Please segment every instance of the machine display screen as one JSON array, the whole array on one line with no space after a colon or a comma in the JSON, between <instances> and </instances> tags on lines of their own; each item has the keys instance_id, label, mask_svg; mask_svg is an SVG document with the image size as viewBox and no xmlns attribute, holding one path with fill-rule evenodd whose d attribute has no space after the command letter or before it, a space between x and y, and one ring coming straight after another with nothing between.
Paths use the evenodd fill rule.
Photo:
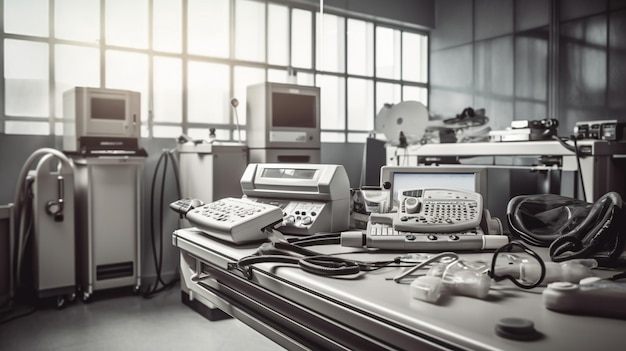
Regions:
<instances>
[{"instance_id":1,"label":"machine display screen","mask_svg":"<svg viewBox=\"0 0 626 351\"><path fill-rule=\"evenodd\" d=\"M314 128L318 127L317 126L316 96L277 92L272 92L272 125L276 127Z\"/></svg>"},{"instance_id":2,"label":"machine display screen","mask_svg":"<svg viewBox=\"0 0 626 351\"><path fill-rule=\"evenodd\" d=\"M469 172L467 173L395 173L393 176L393 199L397 201L398 199L398 191L402 190L424 188L432 188L455 189L476 192L480 189L476 189L476 173Z\"/></svg>"},{"instance_id":3,"label":"machine display screen","mask_svg":"<svg viewBox=\"0 0 626 351\"><path fill-rule=\"evenodd\" d=\"M261 172L261 177L268 178L294 179L314 179L316 176L317 170L313 169L296 169L274 168L266 168Z\"/></svg>"},{"instance_id":4,"label":"machine display screen","mask_svg":"<svg viewBox=\"0 0 626 351\"><path fill-rule=\"evenodd\" d=\"M126 116L125 104L126 104L125 100L121 99L97 98L95 97L91 99L91 117L94 119L117 120L125 120Z\"/></svg>"}]
</instances>

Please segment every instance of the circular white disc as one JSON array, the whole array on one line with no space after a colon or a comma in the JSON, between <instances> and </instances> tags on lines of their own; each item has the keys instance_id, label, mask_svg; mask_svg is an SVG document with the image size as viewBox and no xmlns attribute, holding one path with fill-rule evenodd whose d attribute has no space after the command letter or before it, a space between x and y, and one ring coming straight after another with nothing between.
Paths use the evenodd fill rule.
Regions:
<instances>
[{"instance_id":1,"label":"circular white disc","mask_svg":"<svg viewBox=\"0 0 626 351\"><path fill-rule=\"evenodd\" d=\"M406 138L408 145L419 143L424 134L429 119L428 110L422 103L415 101L405 101L394 105L390 109L382 108L377 117L376 129L383 132L388 141L392 145L399 145L400 132L402 132Z\"/></svg>"}]
</instances>

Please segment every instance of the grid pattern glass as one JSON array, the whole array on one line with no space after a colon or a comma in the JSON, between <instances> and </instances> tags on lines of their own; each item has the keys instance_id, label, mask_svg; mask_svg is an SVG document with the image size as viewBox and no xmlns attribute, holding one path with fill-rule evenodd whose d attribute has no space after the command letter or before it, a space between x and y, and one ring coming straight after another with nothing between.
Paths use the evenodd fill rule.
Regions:
<instances>
[{"instance_id":1,"label":"grid pattern glass","mask_svg":"<svg viewBox=\"0 0 626 351\"><path fill-rule=\"evenodd\" d=\"M246 86L266 81L321 87L321 125L323 142L363 142L375 125L374 118L384 104L416 99L428 105L428 33L368 16L328 10L320 12L315 2L257 0L3 0L4 24L2 35L3 54L2 60L4 101L0 102L0 134L60 135L63 131L62 94L74 86L99 87L137 91L141 94L142 137L172 138L184 133L203 138L208 137L208 128L215 128L219 139L238 140L240 132L245 140L246 107ZM231 104L233 97L241 103L236 114Z\"/></svg>"}]
</instances>

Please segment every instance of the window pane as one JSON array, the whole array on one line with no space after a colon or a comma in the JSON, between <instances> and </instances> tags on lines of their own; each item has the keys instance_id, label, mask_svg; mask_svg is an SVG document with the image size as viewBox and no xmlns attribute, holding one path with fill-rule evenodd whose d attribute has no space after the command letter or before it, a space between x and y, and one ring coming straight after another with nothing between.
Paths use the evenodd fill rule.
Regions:
<instances>
[{"instance_id":1,"label":"window pane","mask_svg":"<svg viewBox=\"0 0 626 351\"><path fill-rule=\"evenodd\" d=\"M282 83L291 83L292 77L291 79L288 75L288 70L268 69L268 76L267 81L269 82Z\"/></svg>"},{"instance_id":2,"label":"window pane","mask_svg":"<svg viewBox=\"0 0 626 351\"><path fill-rule=\"evenodd\" d=\"M110 50L106 52L106 82L105 87L109 88L130 90L140 92L141 96L141 117L142 121L147 121L149 116L148 73L148 56L144 54L116 51ZM142 136L148 136L148 134L143 134L142 130Z\"/></svg>"},{"instance_id":3,"label":"window pane","mask_svg":"<svg viewBox=\"0 0 626 351\"><path fill-rule=\"evenodd\" d=\"M376 27L376 76L379 77L393 79L400 79L400 64L401 60L400 49L400 31L383 27Z\"/></svg>"},{"instance_id":4,"label":"window pane","mask_svg":"<svg viewBox=\"0 0 626 351\"><path fill-rule=\"evenodd\" d=\"M154 50L161 51L178 53L182 53L182 4L181 0L153 0L153 46Z\"/></svg>"},{"instance_id":5,"label":"window pane","mask_svg":"<svg viewBox=\"0 0 626 351\"><path fill-rule=\"evenodd\" d=\"M178 126L158 126L158 125L153 127L153 136L156 138L160 138L175 139L179 137L182 133L182 128Z\"/></svg>"},{"instance_id":6,"label":"window pane","mask_svg":"<svg viewBox=\"0 0 626 351\"><path fill-rule=\"evenodd\" d=\"M348 78L348 129L353 130L360 130L369 131L373 130L373 108L374 104L373 85L373 81L353 78Z\"/></svg>"},{"instance_id":7,"label":"window pane","mask_svg":"<svg viewBox=\"0 0 626 351\"><path fill-rule=\"evenodd\" d=\"M268 32L267 37L272 39L268 41L268 44L267 60L269 64L282 65L288 65L288 40L289 36L288 27L288 7L271 4L268 4Z\"/></svg>"},{"instance_id":8,"label":"window pane","mask_svg":"<svg viewBox=\"0 0 626 351\"><path fill-rule=\"evenodd\" d=\"M161 57L156 56L153 61L154 62L153 99L153 115L154 121L165 122L182 122L182 60L177 58Z\"/></svg>"},{"instance_id":9,"label":"window pane","mask_svg":"<svg viewBox=\"0 0 626 351\"><path fill-rule=\"evenodd\" d=\"M328 142L332 142L341 143L345 142L346 138L344 133L328 132L321 132L321 142L327 143Z\"/></svg>"},{"instance_id":10,"label":"window pane","mask_svg":"<svg viewBox=\"0 0 626 351\"><path fill-rule=\"evenodd\" d=\"M314 75L310 73L304 72L294 72L295 76L293 75L289 75L289 72L286 70L268 69L268 81L271 82L293 84L310 86L314 86Z\"/></svg>"},{"instance_id":11,"label":"window pane","mask_svg":"<svg viewBox=\"0 0 626 351\"><path fill-rule=\"evenodd\" d=\"M100 87L100 58L98 48L93 48L65 45L55 45L55 99L56 103L55 108L55 116L59 117L63 117L63 93L68 90L77 86Z\"/></svg>"},{"instance_id":12,"label":"window pane","mask_svg":"<svg viewBox=\"0 0 626 351\"><path fill-rule=\"evenodd\" d=\"M99 0L55 0L55 36L59 38L93 43L97 43L100 37L100 4Z\"/></svg>"},{"instance_id":13,"label":"window pane","mask_svg":"<svg viewBox=\"0 0 626 351\"><path fill-rule=\"evenodd\" d=\"M265 62L265 4L257 1L241 0L237 0L235 14L236 14L235 25L235 56L237 59L262 62Z\"/></svg>"},{"instance_id":14,"label":"window pane","mask_svg":"<svg viewBox=\"0 0 626 351\"><path fill-rule=\"evenodd\" d=\"M49 22L48 18L49 8L49 0L4 0L4 28L5 32L19 34L45 37L49 35Z\"/></svg>"},{"instance_id":15,"label":"window pane","mask_svg":"<svg viewBox=\"0 0 626 351\"><path fill-rule=\"evenodd\" d=\"M236 66L234 69L234 97L238 99L239 103L239 107L237 109L239 124L243 128L246 123L246 112L247 90L247 86L260 83L265 81L265 70L263 69L248 67ZM239 138L235 138L236 141Z\"/></svg>"},{"instance_id":16,"label":"window pane","mask_svg":"<svg viewBox=\"0 0 626 351\"><path fill-rule=\"evenodd\" d=\"M106 0L106 7L105 12L106 16L105 23L106 43L110 45L114 45L137 48L148 48L148 0L135 0L131 1L123 0Z\"/></svg>"},{"instance_id":17,"label":"window pane","mask_svg":"<svg viewBox=\"0 0 626 351\"><path fill-rule=\"evenodd\" d=\"M209 128L189 128L186 134L195 140L209 140L209 135L210 133ZM224 141L234 140L232 138L230 129L216 129L215 132L217 140ZM242 139L243 137L243 131L242 133Z\"/></svg>"},{"instance_id":18,"label":"window pane","mask_svg":"<svg viewBox=\"0 0 626 351\"><path fill-rule=\"evenodd\" d=\"M341 73L345 72L345 19L334 15L324 14L322 24L319 13L316 14L318 28L321 28L321 34L317 36L317 41L316 52L317 56L316 61L317 69L321 70Z\"/></svg>"},{"instance_id":19,"label":"window pane","mask_svg":"<svg viewBox=\"0 0 626 351\"><path fill-rule=\"evenodd\" d=\"M340 77L325 75L318 75L317 80L317 86L320 87L321 95L321 128L326 129L345 129L345 82L344 78Z\"/></svg>"},{"instance_id":20,"label":"window pane","mask_svg":"<svg viewBox=\"0 0 626 351\"><path fill-rule=\"evenodd\" d=\"M369 135L369 133L354 133L350 132L352 133L348 133L348 142L353 143L365 143Z\"/></svg>"},{"instance_id":21,"label":"window pane","mask_svg":"<svg viewBox=\"0 0 626 351\"><path fill-rule=\"evenodd\" d=\"M189 122L207 123L222 123L226 124L230 122L230 112L231 106L229 66L221 64L214 64L202 62L195 62L191 61L188 65L188 118Z\"/></svg>"},{"instance_id":22,"label":"window pane","mask_svg":"<svg viewBox=\"0 0 626 351\"><path fill-rule=\"evenodd\" d=\"M311 73L303 72L299 72L296 77L296 81L298 85L303 85L314 86L314 75Z\"/></svg>"},{"instance_id":23,"label":"window pane","mask_svg":"<svg viewBox=\"0 0 626 351\"><path fill-rule=\"evenodd\" d=\"M404 101L416 101L420 102L426 106L428 106L428 91L426 88L410 86L403 86L403 93Z\"/></svg>"},{"instance_id":24,"label":"window pane","mask_svg":"<svg viewBox=\"0 0 626 351\"><path fill-rule=\"evenodd\" d=\"M188 52L194 54L218 57L229 57L230 15L229 0L188 0Z\"/></svg>"},{"instance_id":25,"label":"window pane","mask_svg":"<svg viewBox=\"0 0 626 351\"><path fill-rule=\"evenodd\" d=\"M31 121L27 122L23 121L5 121L5 130L6 134L29 135L50 135L49 127L49 123L45 122L37 122Z\"/></svg>"},{"instance_id":26,"label":"window pane","mask_svg":"<svg viewBox=\"0 0 626 351\"><path fill-rule=\"evenodd\" d=\"M427 44L427 36L419 34L404 32L402 36L402 72L403 80L422 82L427 82L427 66L428 68L427 55L428 51Z\"/></svg>"},{"instance_id":27,"label":"window pane","mask_svg":"<svg viewBox=\"0 0 626 351\"><path fill-rule=\"evenodd\" d=\"M347 49L348 53L348 73L357 75L372 76L373 74L373 54L374 28L373 24L360 20L348 19L348 45Z\"/></svg>"},{"instance_id":28,"label":"window pane","mask_svg":"<svg viewBox=\"0 0 626 351\"><path fill-rule=\"evenodd\" d=\"M312 40L313 36L312 27L312 13L309 11L293 9L292 13L291 46L291 54L292 60L291 64L295 67L308 68L312 68Z\"/></svg>"},{"instance_id":29,"label":"window pane","mask_svg":"<svg viewBox=\"0 0 626 351\"><path fill-rule=\"evenodd\" d=\"M380 82L376 84L377 91L376 92L376 112L380 111L385 104L396 104L402 102L402 95L401 97L402 90L400 84L384 83L380 83Z\"/></svg>"},{"instance_id":30,"label":"window pane","mask_svg":"<svg viewBox=\"0 0 626 351\"><path fill-rule=\"evenodd\" d=\"M6 39L4 43L5 109L6 115L19 116L49 117L49 75L48 44Z\"/></svg>"}]
</instances>

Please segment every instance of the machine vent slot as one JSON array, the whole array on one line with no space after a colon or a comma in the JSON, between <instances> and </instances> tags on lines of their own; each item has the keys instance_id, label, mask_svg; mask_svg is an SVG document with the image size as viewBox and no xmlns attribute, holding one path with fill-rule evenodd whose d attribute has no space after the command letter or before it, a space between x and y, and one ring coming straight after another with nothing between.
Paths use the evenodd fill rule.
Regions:
<instances>
[{"instance_id":1,"label":"machine vent slot","mask_svg":"<svg viewBox=\"0 0 626 351\"><path fill-rule=\"evenodd\" d=\"M134 271L133 266L133 262L123 262L121 263L110 264L104 265L100 265L96 267L96 280L102 280L111 279L123 277L133 276Z\"/></svg>"},{"instance_id":2,"label":"machine vent slot","mask_svg":"<svg viewBox=\"0 0 626 351\"><path fill-rule=\"evenodd\" d=\"M285 163L309 163L310 161L310 156L308 155L279 155L277 156L278 162Z\"/></svg>"}]
</instances>

